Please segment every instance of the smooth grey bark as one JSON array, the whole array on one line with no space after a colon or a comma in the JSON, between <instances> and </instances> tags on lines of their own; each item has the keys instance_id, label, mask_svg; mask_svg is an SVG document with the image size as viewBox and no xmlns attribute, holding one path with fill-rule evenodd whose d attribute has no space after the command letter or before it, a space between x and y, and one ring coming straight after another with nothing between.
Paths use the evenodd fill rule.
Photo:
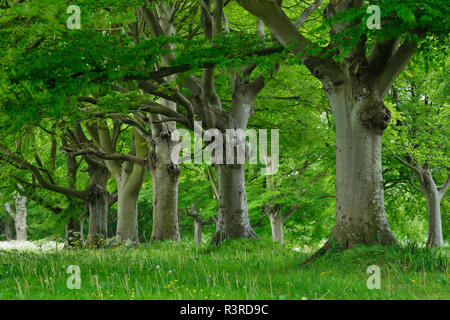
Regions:
<instances>
[{"instance_id":1,"label":"smooth grey bark","mask_svg":"<svg viewBox=\"0 0 450 320\"><path fill-rule=\"evenodd\" d=\"M271 226L272 236L272 240L275 242L279 242L284 245L284 241L283 226L284 222L279 215L270 215L269 217Z\"/></svg>"},{"instance_id":2,"label":"smooth grey bark","mask_svg":"<svg viewBox=\"0 0 450 320\"><path fill-rule=\"evenodd\" d=\"M355 90L355 84L343 85L328 91L329 103L335 117L336 131L336 221L332 236L340 243L342 248L349 248L355 244L364 244L369 245L377 243L386 244L395 243L395 239L390 229L385 215L384 202L384 193L381 158L382 134L390 119L390 112L384 105L383 101L375 94L370 92L362 86L361 90Z\"/></svg>"},{"instance_id":3,"label":"smooth grey bark","mask_svg":"<svg viewBox=\"0 0 450 320\"><path fill-rule=\"evenodd\" d=\"M9 215L13 218L15 227L16 235L16 239L19 241L23 241L27 240L27 232L28 228L26 223L27 211L26 205L27 197L21 195L17 192L13 195L14 201L14 209L9 202L5 203L5 208Z\"/></svg>"},{"instance_id":4,"label":"smooth grey bark","mask_svg":"<svg viewBox=\"0 0 450 320\"><path fill-rule=\"evenodd\" d=\"M427 247L443 247L443 239L441 219L440 204L439 193L438 195L437 188L433 188L433 189L426 192L425 196L427 201L428 215L428 234Z\"/></svg>"},{"instance_id":5,"label":"smooth grey bark","mask_svg":"<svg viewBox=\"0 0 450 320\"><path fill-rule=\"evenodd\" d=\"M421 187L421 191L426 198L428 214L428 237L426 245L429 247L443 247L444 244L443 239L441 218L440 205L442 199L445 192L440 192L444 189L439 189L435 182L428 164L424 164L421 168L417 170L416 174L420 183ZM414 183L411 181L412 185Z\"/></svg>"},{"instance_id":6,"label":"smooth grey bark","mask_svg":"<svg viewBox=\"0 0 450 320\"><path fill-rule=\"evenodd\" d=\"M139 193L142 186L145 175L145 169L141 167L134 171L134 175L130 175L129 181L121 185L118 192L118 218L116 235L123 241L130 240L133 242L139 242L138 235L138 218L137 205ZM143 170L144 172L135 172Z\"/></svg>"},{"instance_id":7,"label":"smooth grey bark","mask_svg":"<svg viewBox=\"0 0 450 320\"><path fill-rule=\"evenodd\" d=\"M26 241L27 239L27 235L28 227L26 222L27 214L27 210L26 206L27 198L17 193L15 196L15 217L16 239L20 241Z\"/></svg>"},{"instance_id":8,"label":"smooth grey bark","mask_svg":"<svg viewBox=\"0 0 450 320\"><path fill-rule=\"evenodd\" d=\"M121 241L125 241L129 240L133 242L139 242L138 231L138 218L137 205L139 193L143 184L147 170L144 166L135 164L130 162L126 162L120 166L120 174L117 173L117 170L113 169L113 175L116 181L118 189L118 218L116 235ZM146 158L148 154L148 148L145 139L135 130L134 135L132 151L131 153L141 158Z\"/></svg>"},{"instance_id":9,"label":"smooth grey bark","mask_svg":"<svg viewBox=\"0 0 450 320\"><path fill-rule=\"evenodd\" d=\"M281 213L282 206L278 204L275 205L267 204L263 206L263 214L267 215L269 219L271 226L272 236L272 240L279 243L284 244L284 237L283 228L284 224L296 211L299 207L298 205L294 205L285 213Z\"/></svg>"},{"instance_id":10,"label":"smooth grey bark","mask_svg":"<svg viewBox=\"0 0 450 320\"><path fill-rule=\"evenodd\" d=\"M167 120L165 116L153 113L150 117L149 125L151 129L151 137L147 136L150 146L150 171L152 179L153 191L153 216L152 233L150 239L151 242L166 240L181 240L181 234L179 226L178 203L178 186L180 170L179 164L172 161L171 156L173 149L178 145L179 141L171 141L172 134L176 129L176 122ZM173 3L161 3L154 5L155 10L151 7L140 7L138 11L138 15L147 25L153 36L157 37L164 36L172 36L176 35L176 30L174 27L174 16L177 11L177 6ZM177 103L163 97L161 104L167 110L176 114L177 112ZM161 62L158 67L170 66L173 56L170 54L162 57ZM149 83L141 82L137 84L145 91L152 93L147 91ZM176 76L170 76L163 79L167 82L174 80ZM173 44L168 44L167 48L175 49Z\"/></svg>"},{"instance_id":11,"label":"smooth grey bark","mask_svg":"<svg viewBox=\"0 0 450 320\"><path fill-rule=\"evenodd\" d=\"M240 238L256 238L258 237L252 228L250 224L245 186L244 165L216 165L218 179L219 201L219 213L216 228L216 233L211 242L217 244L227 239Z\"/></svg>"},{"instance_id":12,"label":"smooth grey bark","mask_svg":"<svg viewBox=\"0 0 450 320\"><path fill-rule=\"evenodd\" d=\"M243 156L245 164L251 156L252 152L251 147L245 139L240 139L234 136L232 141L228 141L231 137L226 134L227 129L241 130L244 133L250 118L254 111L254 106L257 95L263 89L265 82L264 77L259 77L252 82L246 81L240 75L232 74L233 90L231 113L229 116L222 116L222 123L219 128L222 133L225 146L230 145L233 149L234 157L230 163L227 154L227 147L223 150L224 160L215 155L214 162L218 178L219 214L217 220L216 233L212 239L212 243L218 244L224 240L236 238L259 238L250 225L245 185L244 165L239 159L239 154ZM209 129L218 129L217 117L211 118L206 117L206 123ZM249 66L243 71L243 76L247 75L249 76L256 66ZM219 102L216 92L212 91L210 100Z\"/></svg>"}]
</instances>

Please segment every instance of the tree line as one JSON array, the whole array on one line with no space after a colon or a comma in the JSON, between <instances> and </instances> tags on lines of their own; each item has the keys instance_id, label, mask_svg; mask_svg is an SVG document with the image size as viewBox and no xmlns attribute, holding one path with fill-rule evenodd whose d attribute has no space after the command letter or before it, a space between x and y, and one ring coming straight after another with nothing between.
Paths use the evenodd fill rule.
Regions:
<instances>
[{"instance_id":1,"label":"tree line","mask_svg":"<svg viewBox=\"0 0 450 320\"><path fill-rule=\"evenodd\" d=\"M208 219L202 217L195 203L180 208L181 198L190 196L179 192L181 171L186 167L172 159L181 141L176 135L177 127L200 132L214 131L235 154L244 148L246 163L252 155L250 143L224 133L228 130L259 128L288 128L280 143L290 154L282 154L281 173L256 178L265 195L258 205L262 214L269 217L273 240L283 242L283 226L287 219L316 199L332 199L336 215L334 226L320 254L337 243L343 249L356 245L397 244L386 217L385 190L404 182L425 195L428 211L428 246L444 246L440 207L450 183L448 171L448 113L444 87L430 88L432 80L445 75L445 66L426 72L423 61L445 60L444 44L448 34L441 31L436 19L448 19L446 2L377 1L383 14L382 29L367 29L367 1L318 1L302 2L274 0L128 1L98 5L91 1L80 1L82 25L80 30L69 30L64 25L65 0L49 8L50 1L3 1L2 44L2 77L0 85L0 161L5 209L16 222L16 229L24 228L24 199L28 199L65 218L68 245L81 241L83 220L88 219L87 245L101 246L108 235L108 209L117 207L116 237L123 241L139 242L138 209L139 195L149 172L151 179L152 201L152 227L150 241L180 240L180 211L195 220L195 242L201 243L202 226L214 224L216 230L210 242L218 244L227 239L258 237L250 220L247 180L257 171L236 160L201 166L213 198L217 203L217 212ZM269 103L281 102L286 109L291 101L297 102L293 112L283 108L275 119ZM49 201L39 192L43 189L59 195L59 201ZM304 147L289 130L305 132ZM316 192L330 189L326 177L335 177L335 192ZM385 142L382 138L392 119L396 120ZM310 102L316 110L304 112ZM204 139L205 149L213 139ZM194 186L185 189L198 194ZM305 92L315 92L305 100ZM287 78L299 85L290 85ZM432 176L437 174L441 185ZM258 191L250 196L258 198Z\"/></svg>"}]
</instances>

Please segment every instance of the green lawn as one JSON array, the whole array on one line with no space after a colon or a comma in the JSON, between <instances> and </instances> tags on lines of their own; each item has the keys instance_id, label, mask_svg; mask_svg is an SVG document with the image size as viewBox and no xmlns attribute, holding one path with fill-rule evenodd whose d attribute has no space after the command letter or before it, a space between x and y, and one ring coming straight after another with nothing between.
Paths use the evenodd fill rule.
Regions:
<instances>
[{"instance_id":1,"label":"green lawn","mask_svg":"<svg viewBox=\"0 0 450 320\"><path fill-rule=\"evenodd\" d=\"M219 247L206 246L201 248L186 242L168 242L134 248L125 247L97 250L82 249L41 252L22 252L0 251L0 299L195 299L396 299L449 299L448 250L430 250L408 245L405 249L380 247L360 247L345 251L331 253L305 266L298 266L311 254L294 250L295 245L289 244L282 246L266 241L230 241ZM368 265L378 265L381 270L381 289L369 290L365 284L369 276L366 272ZM81 272L81 289L68 290L66 283L69 276L66 271L68 265L79 265Z\"/></svg>"}]
</instances>

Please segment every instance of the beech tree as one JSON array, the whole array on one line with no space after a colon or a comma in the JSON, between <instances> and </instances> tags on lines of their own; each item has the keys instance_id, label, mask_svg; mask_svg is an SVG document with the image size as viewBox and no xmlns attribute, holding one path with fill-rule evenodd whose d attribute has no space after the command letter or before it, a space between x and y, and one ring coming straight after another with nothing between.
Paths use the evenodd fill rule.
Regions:
<instances>
[{"instance_id":1,"label":"beech tree","mask_svg":"<svg viewBox=\"0 0 450 320\"><path fill-rule=\"evenodd\" d=\"M114 195L107 192L106 186L109 179L109 173L105 166L97 161L91 159L87 161L88 166L89 180L87 188L83 190L76 189L76 175L79 165L70 157L66 159L69 180L66 182L67 186L60 185L52 174L50 170L46 169L41 157L35 152L33 158L35 164L28 160L29 155L23 153L19 150L10 150L6 147L0 144L0 160L4 163L8 163L20 170L23 170L31 174L32 180L26 180L15 175L14 178L25 187L42 188L64 195L69 199L79 199L85 202L87 211L89 212L89 227L88 244L97 245L100 239L105 239L106 235L106 213L108 209L115 201ZM72 238L76 232L80 238L81 222L81 217L71 217L67 227L67 238ZM61 146L65 145L68 138L63 136ZM77 135L72 131L73 137Z\"/></svg>"},{"instance_id":2,"label":"beech tree","mask_svg":"<svg viewBox=\"0 0 450 320\"><path fill-rule=\"evenodd\" d=\"M88 158L93 157L99 159L101 164L108 172L103 172L98 176L105 181L105 187L104 192L106 192L106 184L111 174L114 178L117 186L118 217L116 235L122 241L129 241L138 242L137 207L137 199L145 177L147 170L144 164L148 153L148 147L144 138L134 129L129 153L125 154L115 153L118 146L119 138L122 131L122 122L118 120L113 120L113 127L111 131L108 127L108 121L104 119L96 119L92 121L86 121L84 125L90 136L90 140L86 137L81 126L77 127L77 132L73 132L73 136L78 138L78 144L76 148L70 147L63 148L71 157L83 155ZM108 208L108 199L105 195L98 204L101 208ZM106 223L106 219L102 219L102 224Z\"/></svg>"},{"instance_id":3,"label":"beech tree","mask_svg":"<svg viewBox=\"0 0 450 320\"><path fill-rule=\"evenodd\" d=\"M397 28L398 32L386 36L385 30L368 35L361 13L365 7L365 1L350 1L330 0L323 12L324 18L331 20L328 45L322 46L314 43L299 30L309 13L313 11L320 5L321 1L316 1L295 21L291 20L281 6L281 0L237 0L241 6L263 21L279 42L290 50L322 84L335 118L336 133L336 224L330 237L323 249L328 250L336 240L341 248L348 248L356 244L394 244L396 241L389 227L385 213L381 159L382 136L389 123L391 115L384 102L384 98L392 84L408 63L416 51L420 40L424 37L427 31L432 31L430 19L422 19L418 22L420 17L426 16L430 18L431 13L418 4L407 3L398 3L396 9L402 8L412 22L405 19L396 18L392 11L394 5L388 1L378 3L385 11L385 18L393 17L395 22L390 25L385 23L381 26L391 32ZM438 2L432 7L444 9L443 3Z\"/></svg>"},{"instance_id":4,"label":"beech tree","mask_svg":"<svg viewBox=\"0 0 450 320\"><path fill-rule=\"evenodd\" d=\"M236 2L219 0L129 1L124 2L80 0L82 29L66 28L68 1L59 1L49 10L47 2L34 1L6 1L0 24L0 119L2 176L13 178L10 187L18 183L25 187L24 195L34 203L66 217L68 240L81 230L83 218L89 216L89 241L95 244L108 233L106 213L113 202L118 201L118 234L122 240L137 240L137 203L140 190L145 185L145 195L154 197L140 214L154 213L143 225L152 225L151 241L180 240L179 209L195 203L206 217L219 212L213 243L234 238L258 238L253 227L270 227L261 215L263 206L272 223L274 240L282 241L283 215L300 206L302 214L288 219L284 230L314 234L316 241L330 231L329 211L335 209L332 201L315 202L321 198L336 198L336 223L324 250L337 241L343 249L355 244L396 243L386 218L381 160L382 138L396 108L384 99L395 81L402 81L403 70L420 47L419 57L444 46L439 28L449 9L443 0L424 3L384 0L376 1L382 12L381 30L373 29L366 23L368 3L364 1L345 1L241 0ZM280 128L285 160L269 191L260 167L246 166L253 151L243 134L247 128ZM210 151L213 169L202 165L200 170L194 154L194 165L174 161L173 156L181 146L190 147L192 140L179 140L176 130L182 128L202 134L204 151ZM435 180L442 184L446 177L445 164L418 158L416 154L398 148L394 154L418 169L428 163ZM62 195L64 206L51 204L39 195L45 189ZM330 189L331 183L324 179L315 185L315 176L333 179L334 147L336 151L336 196ZM310 179L298 183L303 164L315 160L305 173ZM51 129L43 129L48 137L34 141L33 136L49 122ZM64 159L59 153L56 167L54 150L65 150ZM179 193L180 176L183 181L183 193ZM225 157L231 150L234 155L230 161ZM194 174L186 174L182 168L191 169ZM148 171L152 181L144 182ZM117 185L117 191L110 192L112 185ZM25 135L29 146L22 145ZM333 129L336 135L336 146L333 142ZM49 157L41 154L49 149ZM407 160L410 153L415 161Z\"/></svg>"},{"instance_id":5,"label":"beech tree","mask_svg":"<svg viewBox=\"0 0 450 320\"><path fill-rule=\"evenodd\" d=\"M231 111L224 110L221 99L215 87L216 69L213 63L207 63L200 78L193 75L183 76L183 87L189 90L190 95L184 95L178 90L167 98L186 107L190 128L194 128L194 115L198 116L202 122L201 130L214 130L215 143L219 139L229 146L235 154L247 150L246 154L247 162L249 157L248 145L236 136L230 136L226 134L227 129L238 129L245 133L249 119L253 112L256 97L265 85L265 77L261 76L252 79L250 78L258 65L254 63L242 66L239 70L229 70L232 89ZM225 163L225 157L226 150L218 150L213 157L218 179L219 213L216 234L212 241L218 243L229 238L253 238L257 236L252 229L249 222L244 176L244 164L235 158L233 163ZM228 23L224 11L224 0L212 1L201 2L201 29L213 48L217 45L216 41L224 32L228 32ZM173 16L179 7L176 1L171 3L144 7L140 8L146 23L154 37L167 36L176 32L175 27L168 24L167 17ZM158 96L158 88L146 81L141 81L139 85L141 89L150 94ZM166 57L169 61L177 58L173 56Z\"/></svg>"},{"instance_id":6,"label":"beech tree","mask_svg":"<svg viewBox=\"0 0 450 320\"><path fill-rule=\"evenodd\" d=\"M448 121L449 117L446 104L446 90L439 79L444 79L446 72L441 67L425 73L421 69L418 62L424 62L419 59L409 67L406 75L397 83L392 93L392 103L396 111L395 121L387 137L388 141L387 150L398 162L407 168L410 177L408 181L414 190L424 195L426 199L428 222L428 234L427 247L442 247L444 243L442 228L441 203L450 184L448 139L449 133Z\"/></svg>"},{"instance_id":7,"label":"beech tree","mask_svg":"<svg viewBox=\"0 0 450 320\"><path fill-rule=\"evenodd\" d=\"M11 206L11 202L7 202L4 204L4 208L13 220L14 222L16 233L16 240L21 241L27 240L27 229L28 229L26 221L27 213L27 209L26 205L27 201L27 197L20 194L20 191L16 191L13 195L13 203ZM11 238L11 232L8 230L7 238ZM19 190L23 190L23 187L21 185L17 185Z\"/></svg>"},{"instance_id":8,"label":"beech tree","mask_svg":"<svg viewBox=\"0 0 450 320\"><path fill-rule=\"evenodd\" d=\"M211 217L207 220L204 220L201 216L201 214L199 210L195 205L196 204L192 204L190 208L186 208L184 213L194 219L194 242L198 245L202 245L202 231L204 226L209 225L216 222L216 216Z\"/></svg>"}]
</instances>

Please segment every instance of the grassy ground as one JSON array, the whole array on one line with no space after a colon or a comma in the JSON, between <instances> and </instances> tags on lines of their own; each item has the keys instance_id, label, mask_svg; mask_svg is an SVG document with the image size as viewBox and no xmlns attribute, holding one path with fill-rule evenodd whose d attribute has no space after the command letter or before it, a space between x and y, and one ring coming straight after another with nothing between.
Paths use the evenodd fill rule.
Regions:
<instances>
[{"instance_id":1,"label":"grassy ground","mask_svg":"<svg viewBox=\"0 0 450 320\"><path fill-rule=\"evenodd\" d=\"M264 241L232 241L217 247L198 247L186 242L160 244L135 248L118 248L98 250L81 249L40 252L26 252L0 251L0 299L209 299L414 299L450 299L448 260L448 250L430 250L408 245L405 249L380 247L360 247L341 252L333 252L306 266L299 266L310 254L290 244L283 246ZM366 272L368 265L378 265L381 270L381 290L369 290L365 284L369 276ZM69 276L66 272L68 265L79 265L81 272L81 289L68 290L66 283Z\"/></svg>"}]
</instances>

